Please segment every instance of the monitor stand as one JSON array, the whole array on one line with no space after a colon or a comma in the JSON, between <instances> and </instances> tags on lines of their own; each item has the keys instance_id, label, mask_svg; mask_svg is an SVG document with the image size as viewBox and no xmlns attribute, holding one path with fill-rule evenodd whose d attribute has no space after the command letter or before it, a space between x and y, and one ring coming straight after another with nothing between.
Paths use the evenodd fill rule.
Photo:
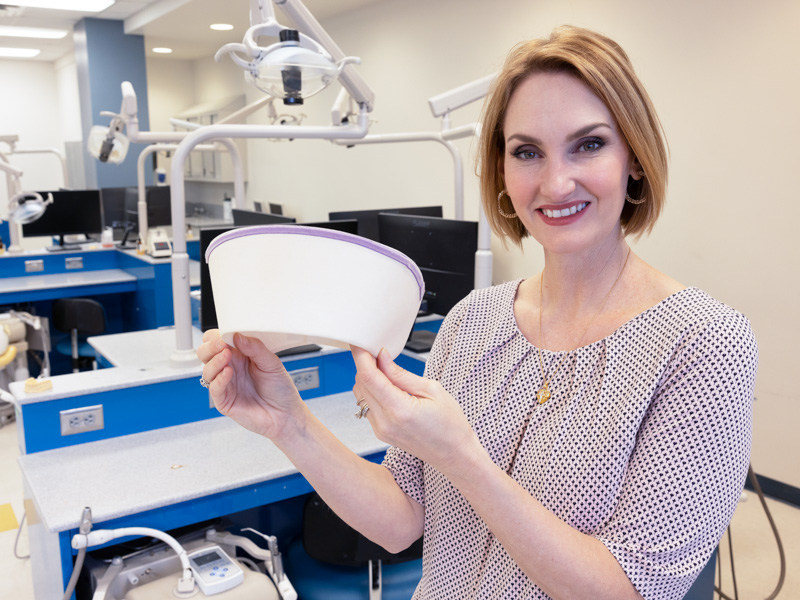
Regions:
<instances>
[{"instance_id":1,"label":"monitor stand","mask_svg":"<svg viewBox=\"0 0 800 600\"><path fill-rule=\"evenodd\" d=\"M45 250L49 252L53 252L72 251L81 250L82 247L81 244L64 244L64 236L60 234L59 239L59 243L46 247Z\"/></svg>"}]
</instances>

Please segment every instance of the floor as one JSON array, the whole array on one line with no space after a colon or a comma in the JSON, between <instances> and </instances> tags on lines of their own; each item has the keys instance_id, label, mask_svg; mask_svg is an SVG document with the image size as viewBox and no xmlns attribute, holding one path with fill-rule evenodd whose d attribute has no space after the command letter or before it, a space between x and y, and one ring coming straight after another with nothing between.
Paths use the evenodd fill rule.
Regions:
<instances>
[{"instance_id":1,"label":"floor","mask_svg":"<svg viewBox=\"0 0 800 600\"><path fill-rule=\"evenodd\" d=\"M738 598L742 600L763 600L771 595L779 579L779 555L773 534L760 502L753 492L745 492L740 502L731 524ZM0 578L0 599L33 600L30 560L16 558L14 549L19 523L23 517L23 497L21 477L17 463L18 451L15 422L0 428L0 568L13 575ZM767 498L767 504L773 516L783 542L786 559L786 571L784 585L777 598L788 600L800 599L800 508ZM722 554L722 590L729 598L734 598L734 587L731 577L729 550L726 535L720 547ZM22 556L28 555L28 541L24 525L19 536L17 553ZM721 598L716 594L714 600Z\"/></svg>"}]
</instances>

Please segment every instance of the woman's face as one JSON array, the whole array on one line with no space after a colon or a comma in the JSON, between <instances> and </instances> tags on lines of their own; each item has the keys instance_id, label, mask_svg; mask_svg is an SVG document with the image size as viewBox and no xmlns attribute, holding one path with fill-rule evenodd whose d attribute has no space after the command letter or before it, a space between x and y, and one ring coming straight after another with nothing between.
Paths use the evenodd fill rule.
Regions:
<instances>
[{"instance_id":1,"label":"woman's face","mask_svg":"<svg viewBox=\"0 0 800 600\"><path fill-rule=\"evenodd\" d=\"M506 187L515 211L528 232L548 251L559 253L586 253L619 239L621 214L629 176L639 179L632 154L608 108L582 81L566 73L537 73L522 81L511 96L503 125L505 151L502 166Z\"/></svg>"}]
</instances>

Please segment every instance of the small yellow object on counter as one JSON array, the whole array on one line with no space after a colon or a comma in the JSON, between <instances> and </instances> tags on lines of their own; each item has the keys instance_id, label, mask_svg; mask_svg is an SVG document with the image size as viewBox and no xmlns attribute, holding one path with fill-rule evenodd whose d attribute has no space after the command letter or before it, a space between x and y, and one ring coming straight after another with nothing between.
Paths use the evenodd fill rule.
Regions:
<instances>
[{"instance_id":1,"label":"small yellow object on counter","mask_svg":"<svg viewBox=\"0 0 800 600\"><path fill-rule=\"evenodd\" d=\"M25 393L40 393L45 392L51 390L53 386L51 380L40 380L30 377L25 382Z\"/></svg>"}]
</instances>

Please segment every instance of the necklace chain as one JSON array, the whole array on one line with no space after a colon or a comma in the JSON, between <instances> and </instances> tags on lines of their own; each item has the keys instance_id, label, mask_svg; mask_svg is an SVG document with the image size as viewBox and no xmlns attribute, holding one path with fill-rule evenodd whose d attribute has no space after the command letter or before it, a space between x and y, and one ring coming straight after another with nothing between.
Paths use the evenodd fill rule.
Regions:
<instances>
[{"instance_id":1,"label":"necklace chain","mask_svg":"<svg viewBox=\"0 0 800 600\"><path fill-rule=\"evenodd\" d=\"M541 346L543 345L542 323L543 303L543 289L544 269L540 281L539 325L539 340L538 355L543 383L536 395L539 404L544 404L550 399L551 395L549 388L549 383L560 369L570 352L566 352L548 378L545 373ZM609 298L626 267L631 251L629 246L625 260L614 282L602 302L600 307L589 322L579 338L578 339L578 347L588 332L591 326L604 309Z\"/></svg>"}]
</instances>

